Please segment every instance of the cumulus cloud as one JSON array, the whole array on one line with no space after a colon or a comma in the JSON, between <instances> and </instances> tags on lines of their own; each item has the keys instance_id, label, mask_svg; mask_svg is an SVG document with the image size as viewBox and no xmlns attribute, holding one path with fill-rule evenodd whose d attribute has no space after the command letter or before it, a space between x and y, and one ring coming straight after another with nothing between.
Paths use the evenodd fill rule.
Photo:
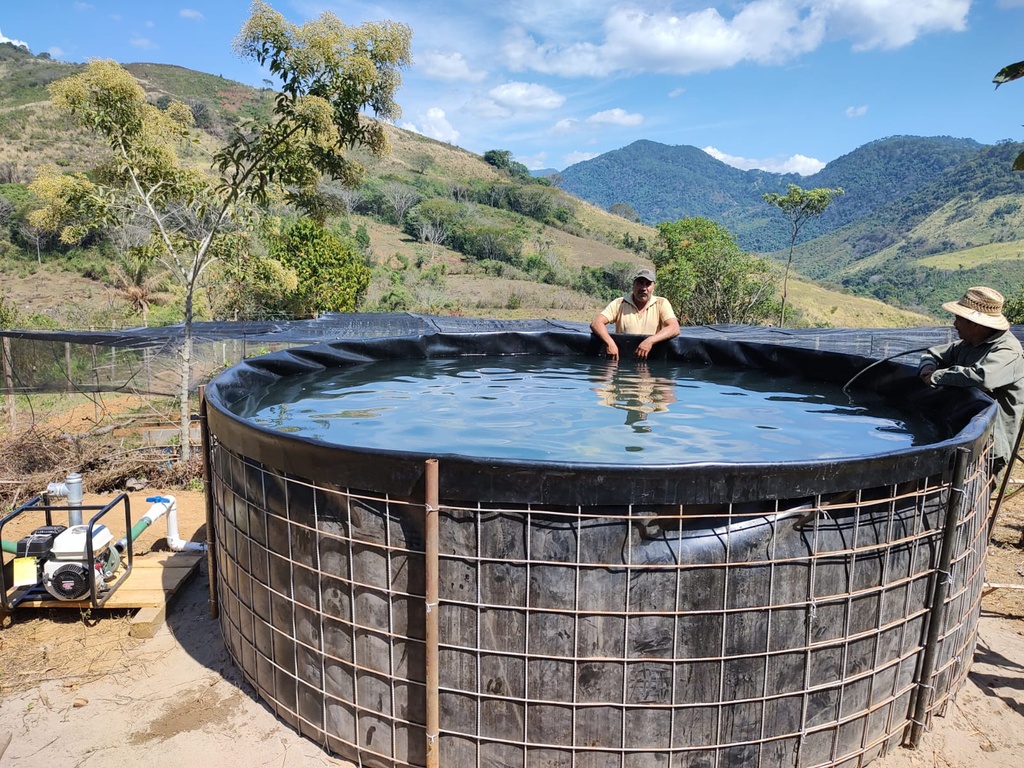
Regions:
<instances>
[{"instance_id":1,"label":"cumulus cloud","mask_svg":"<svg viewBox=\"0 0 1024 768\"><path fill-rule=\"evenodd\" d=\"M541 84L512 81L492 88L487 94L498 104L511 109L522 110L548 110L560 108L565 101L565 97L553 90Z\"/></svg>"},{"instance_id":2,"label":"cumulus cloud","mask_svg":"<svg viewBox=\"0 0 1024 768\"><path fill-rule=\"evenodd\" d=\"M450 82L479 82L486 77L486 71L472 71L462 53L445 53L433 51L418 56L416 62L422 67L424 74L435 79Z\"/></svg>"},{"instance_id":3,"label":"cumulus cloud","mask_svg":"<svg viewBox=\"0 0 1024 768\"><path fill-rule=\"evenodd\" d=\"M195 20L203 20L205 17L200 11L188 8L184 8L179 11L179 16L183 18Z\"/></svg>"},{"instance_id":4,"label":"cumulus cloud","mask_svg":"<svg viewBox=\"0 0 1024 768\"><path fill-rule=\"evenodd\" d=\"M565 118L556 122L551 131L553 133L561 135L573 133L577 131L579 127L579 120L575 118Z\"/></svg>"},{"instance_id":5,"label":"cumulus cloud","mask_svg":"<svg viewBox=\"0 0 1024 768\"><path fill-rule=\"evenodd\" d=\"M612 109L596 113L587 118L587 123L598 124L606 124L633 127L640 125L644 119L642 115L634 113L628 113L624 110L620 108Z\"/></svg>"},{"instance_id":6,"label":"cumulus cloud","mask_svg":"<svg viewBox=\"0 0 1024 768\"><path fill-rule=\"evenodd\" d=\"M407 130L445 142L450 143L456 142L460 134L449 122L444 111L436 107L432 107L419 117L419 123L403 123L401 127Z\"/></svg>"},{"instance_id":7,"label":"cumulus cloud","mask_svg":"<svg viewBox=\"0 0 1024 768\"><path fill-rule=\"evenodd\" d=\"M903 0L809 0L797 4L775 0L754 0L742 4L730 18L713 7L687 13L675 13L668 10L648 11L628 6L614 6L606 13L598 40L537 40L521 27L510 30L502 50L509 66L516 71L530 70L557 75L603 77L619 71L685 74L728 68L745 61L763 64L785 63L818 48L827 39L848 40L854 49L896 48L909 44L922 35L939 31L964 31L971 0L931 0L914 4Z\"/></svg>"},{"instance_id":8,"label":"cumulus cloud","mask_svg":"<svg viewBox=\"0 0 1024 768\"><path fill-rule=\"evenodd\" d=\"M492 98L482 97L477 97L472 99L466 104L465 109L469 114L482 119L495 120L500 120L510 118L514 114L512 110L497 103Z\"/></svg>"},{"instance_id":9,"label":"cumulus cloud","mask_svg":"<svg viewBox=\"0 0 1024 768\"><path fill-rule=\"evenodd\" d=\"M706 153L726 164L742 170L758 169L778 173L795 173L801 175L812 175L825 167L825 162L799 154L797 154L785 159L773 158L760 160L729 155L711 146L702 148Z\"/></svg>"},{"instance_id":10,"label":"cumulus cloud","mask_svg":"<svg viewBox=\"0 0 1024 768\"><path fill-rule=\"evenodd\" d=\"M845 113L848 118L854 118L863 116L867 113L868 109L867 105L862 105L858 106L851 106L846 108Z\"/></svg>"},{"instance_id":11,"label":"cumulus cloud","mask_svg":"<svg viewBox=\"0 0 1024 768\"><path fill-rule=\"evenodd\" d=\"M564 161L565 167L597 157L599 153L575 151L565 155L563 159Z\"/></svg>"},{"instance_id":12,"label":"cumulus cloud","mask_svg":"<svg viewBox=\"0 0 1024 768\"><path fill-rule=\"evenodd\" d=\"M0 30L0 43L9 43L15 46L22 47L29 50L29 47L27 43L23 41L6 37L2 33Z\"/></svg>"}]
</instances>

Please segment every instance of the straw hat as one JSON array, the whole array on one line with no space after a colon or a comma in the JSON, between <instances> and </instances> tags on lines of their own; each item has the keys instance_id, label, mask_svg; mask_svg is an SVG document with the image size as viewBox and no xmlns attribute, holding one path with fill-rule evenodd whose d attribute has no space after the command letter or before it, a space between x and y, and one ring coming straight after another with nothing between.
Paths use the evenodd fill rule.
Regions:
<instances>
[{"instance_id":1,"label":"straw hat","mask_svg":"<svg viewBox=\"0 0 1024 768\"><path fill-rule=\"evenodd\" d=\"M986 287L970 287L962 298L955 302L947 302L942 305L944 309L977 324L998 330L1006 330L1011 325L1002 313L1004 302L1004 296L993 289Z\"/></svg>"}]
</instances>

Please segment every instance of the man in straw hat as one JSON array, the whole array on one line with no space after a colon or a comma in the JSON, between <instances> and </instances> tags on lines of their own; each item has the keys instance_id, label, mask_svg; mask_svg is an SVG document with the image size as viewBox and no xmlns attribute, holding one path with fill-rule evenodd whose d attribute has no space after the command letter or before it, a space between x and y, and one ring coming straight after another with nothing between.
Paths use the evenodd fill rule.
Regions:
<instances>
[{"instance_id":1,"label":"man in straw hat","mask_svg":"<svg viewBox=\"0 0 1024 768\"><path fill-rule=\"evenodd\" d=\"M618 334L639 334L647 337L638 345L635 355L641 359L646 359L655 343L673 338L680 333L679 322L669 301L654 294L655 273L652 269L642 268L635 273L630 294L613 300L591 321L591 330L605 343L608 357L612 359L618 359L619 351L607 328L607 324L614 323Z\"/></svg>"},{"instance_id":2,"label":"man in straw hat","mask_svg":"<svg viewBox=\"0 0 1024 768\"><path fill-rule=\"evenodd\" d=\"M998 475L1007 464L1011 456L1024 409L1024 354L1020 343L1009 329L1010 324L1003 314L1004 296L989 287L971 287L959 301L943 303L943 308L955 315L954 326L960 337L959 341L933 347L922 356L918 371L919 378L931 385L980 388L992 397L999 405L999 413L994 427L993 474Z\"/></svg>"}]
</instances>

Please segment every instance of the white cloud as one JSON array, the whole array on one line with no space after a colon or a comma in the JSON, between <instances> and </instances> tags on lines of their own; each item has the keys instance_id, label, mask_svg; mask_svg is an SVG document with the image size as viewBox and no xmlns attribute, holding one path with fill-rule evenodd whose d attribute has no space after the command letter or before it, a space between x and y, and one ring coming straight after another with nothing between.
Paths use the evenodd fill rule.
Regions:
<instances>
[{"instance_id":1,"label":"white cloud","mask_svg":"<svg viewBox=\"0 0 1024 768\"><path fill-rule=\"evenodd\" d=\"M205 17L200 11L187 8L184 8L179 11L179 16L183 18L197 20L203 20Z\"/></svg>"},{"instance_id":2,"label":"white cloud","mask_svg":"<svg viewBox=\"0 0 1024 768\"><path fill-rule=\"evenodd\" d=\"M431 107L420 118L418 124L410 123L402 123L402 128L448 143L456 142L460 134L449 122L444 111L436 107Z\"/></svg>"},{"instance_id":3,"label":"white cloud","mask_svg":"<svg viewBox=\"0 0 1024 768\"><path fill-rule=\"evenodd\" d=\"M861 117L867 113L868 109L867 105L862 105L858 106L851 106L846 108L845 113L846 117L853 118Z\"/></svg>"},{"instance_id":4,"label":"white cloud","mask_svg":"<svg viewBox=\"0 0 1024 768\"><path fill-rule=\"evenodd\" d=\"M628 113L624 110L620 108L612 109L596 113L587 118L588 123L597 124L620 125L618 126L634 127L642 124L644 119L642 115L635 113Z\"/></svg>"},{"instance_id":5,"label":"white cloud","mask_svg":"<svg viewBox=\"0 0 1024 768\"><path fill-rule=\"evenodd\" d=\"M547 110L559 108L565 101L565 97L551 89L539 84L513 81L492 88L487 94L498 104L512 109L529 110Z\"/></svg>"},{"instance_id":6,"label":"white cloud","mask_svg":"<svg viewBox=\"0 0 1024 768\"><path fill-rule=\"evenodd\" d=\"M469 114L482 119L497 120L506 119L512 117L514 113L511 109L500 105L492 99L484 97L478 97L471 100L466 104L465 109Z\"/></svg>"},{"instance_id":7,"label":"white cloud","mask_svg":"<svg viewBox=\"0 0 1024 768\"><path fill-rule=\"evenodd\" d=\"M518 162L520 162L530 170L539 170L547 167L547 153L542 151L534 155L516 158Z\"/></svg>"},{"instance_id":8,"label":"white cloud","mask_svg":"<svg viewBox=\"0 0 1024 768\"><path fill-rule=\"evenodd\" d=\"M89 3L85 2L74 2L74 8L79 11L90 11L95 9L95 6Z\"/></svg>"},{"instance_id":9,"label":"white cloud","mask_svg":"<svg viewBox=\"0 0 1024 768\"><path fill-rule=\"evenodd\" d=\"M423 68L424 74L435 79L452 82L456 81L479 82L486 77L486 71L472 71L461 53L453 53L447 54L436 51L419 55L416 60Z\"/></svg>"},{"instance_id":10,"label":"white cloud","mask_svg":"<svg viewBox=\"0 0 1024 768\"><path fill-rule=\"evenodd\" d=\"M843 31L842 37L852 39L854 50L866 50L876 48L899 48L912 42L923 34L940 31L964 31L972 0L930 0L923 2L901 2L897 0L882 2L878 0L846 0L828 4L830 28Z\"/></svg>"},{"instance_id":11,"label":"white cloud","mask_svg":"<svg viewBox=\"0 0 1024 768\"><path fill-rule=\"evenodd\" d=\"M555 123L551 130L552 133L560 135L568 134L576 132L579 127L579 120L575 118L563 118Z\"/></svg>"},{"instance_id":12,"label":"white cloud","mask_svg":"<svg viewBox=\"0 0 1024 768\"><path fill-rule=\"evenodd\" d=\"M812 175L825 167L825 162L799 154L783 159L773 158L761 160L728 155L712 146L707 146L702 149L713 157L730 166L743 170L759 169L777 173L794 173L802 175Z\"/></svg>"},{"instance_id":13,"label":"white cloud","mask_svg":"<svg viewBox=\"0 0 1024 768\"><path fill-rule=\"evenodd\" d=\"M147 50L159 48L159 46L149 39L135 34L130 40L130 44L135 47Z\"/></svg>"},{"instance_id":14,"label":"white cloud","mask_svg":"<svg viewBox=\"0 0 1024 768\"><path fill-rule=\"evenodd\" d=\"M672 90L668 93L669 98L676 98L682 95L685 91L685 87L677 87Z\"/></svg>"},{"instance_id":15,"label":"white cloud","mask_svg":"<svg viewBox=\"0 0 1024 768\"><path fill-rule=\"evenodd\" d=\"M46 52L53 58L59 58L63 57L65 53L64 50L57 46L51 46Z\"/></svg>"},{"instance_id":16,"label":"white cloud","mask_svg":"<svg viewBox=\"0 0 1024 768\"><path fill-rule=\"evenodd\" d=\"M0 43L10 43L16 46L23 47L29 50L29 47L27 43L23 41L6 37L0 31Z\"/></svg>"},{"instance_id":17,"label":"white cloud","mask_svg":"<svg viewBox=\"0 0 1024 768\"><path fill-rule=\"evenodd\" d=\"M591 40L564 38L538 41L524 28L511 29L502 49L509 67L517 71L530 70L557 75L603 77L619 71L685 74L728 68L745 61L763 64L782 64L818 48L826 39L849 40L855 50L902 47L924 34L940 31L964 31L971 0L806 0L797 3L784 0L754 0L742 3L736 13L728 18L713 7L687 13L643 10L634 6L613 6L606 14L601 32Z\"/></svg>"},{"instance_id":18,"label":"white cloud","mask_svg":"<svg viewBox=\"0 0 1024 768\"><path fill-rule=\"evenodd\" d=\"M565 167L597 157L599 153L575 151L565 155L563 158Z\"/></svg>"}]
</instances>

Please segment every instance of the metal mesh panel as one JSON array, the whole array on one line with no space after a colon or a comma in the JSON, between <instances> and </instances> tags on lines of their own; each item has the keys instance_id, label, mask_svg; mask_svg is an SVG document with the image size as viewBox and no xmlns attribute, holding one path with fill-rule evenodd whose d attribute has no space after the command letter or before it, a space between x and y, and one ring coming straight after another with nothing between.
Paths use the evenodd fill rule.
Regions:
<instances>
[{"instance_id":1,"label":"metal mesh panel","mask_svg":"<svg viewBox=\"0 0 1024 768\"><path fill-rule=\"evenodd\" d=\"M949 495L948 477L913 478L884 488L857 489L786 502L606 507L583 506L491 505L444 499L441 467L439 570L440 757L442 766L602 767L863 765L901 741L919 695L929 696L928 715L945 704L965 677L977 634L989 491L982 457L968 469L949 573L936 572ZM222 629L232 655L250 682L284 720L333 751L369 766L424 766L425 728L423 501L307 482L233 453L215 440L211 456ZM922 649L930 616L943 620L932 679L919 681ZM950 580L944 611L929 605L936 578Z\"/></svg>"}]
</instances>

